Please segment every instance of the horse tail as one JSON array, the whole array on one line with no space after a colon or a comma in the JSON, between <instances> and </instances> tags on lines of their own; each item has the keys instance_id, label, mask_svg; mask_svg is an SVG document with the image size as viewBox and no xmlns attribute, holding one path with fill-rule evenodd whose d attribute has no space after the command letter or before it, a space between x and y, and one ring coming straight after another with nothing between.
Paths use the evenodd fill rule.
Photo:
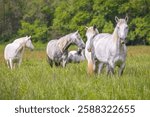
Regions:
<instances>
[{"instance_id":1,"label":"horse tail","mask_svg":"<svg viewBox=\"0 0 150 117\"><path fill-rule=\"evenodd\" d=\"M90 75L94 73L93 68L93 63L91 59L89 62L88 60L88 74L90 74Z\"/></svg>"}]
</instances>

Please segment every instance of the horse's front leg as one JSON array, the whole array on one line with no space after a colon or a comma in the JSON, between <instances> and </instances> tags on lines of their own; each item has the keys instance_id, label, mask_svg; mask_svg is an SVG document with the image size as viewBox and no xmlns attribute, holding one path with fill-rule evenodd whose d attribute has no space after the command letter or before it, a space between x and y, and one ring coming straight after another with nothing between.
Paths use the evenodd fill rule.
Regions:
<instances>
[{"instance_id":1,"label":"horse's front leg","mask_svg":"<svg viewBox=\"0 0 150 117\"><path fill-rule=\"evenodd\" d=\"M9 59L9 64L11 69L13 69L13 63L12 59Z\"/></svg>"},{"instance_id":2,"label":"horse's front leg","mask_svg":"<svg viewBox=\"0 0 150 117\"><path fill-rule=\"evenodd\" d=\"M114 71L115 63L112 61L110 61L108 65L108 74L106 75L109 75L110 73L111 76L114 75Z\"/></svg>"},{"instance_id":3,"label":"horse's front leg","mask_svg":"<svg viewBox=\"0 0 150 117\"><path fill-rule=\"evenodd\" d=\"M98 66L98 74L101 74L104 64L105 63L99 63Z\"/></svg>"},{"instance_id":4,"label":"horse's front leg","mask_svg":"<svg viewBox=\"0 0 150 117\"><path fill-rule=\"evenodd\" d=\"M118 74L119 76L120 77L123 73L125 66L125 62L123 62L120 66Z\"/></svg>"},{"instance_id":5,"label":"horse's front leg","mask_svg":"<svg viewBox=\"0 0 150 117\"><path fill-rule=\"evenodd\" d=\"M94 49L91 54L92 61L93 65L93 70L96 74L97 72L98 74L99 62L96 57L94 51Z\"/></svg>"},{"instance_id":6,"label":"horse's front leg","mask_svg":"<svg viewBox=\"0 0 150 117\"><path fill-rule=\"evenodd\" d=\"M47 57L47 61L52 68L53 66L53 60L50 59L48 55Z\"/></svg>"},{"instance_id":7,"label":"horse's front leg","mask_svg":"<svg viewBox=\"0 0 150 117\"><path fill-rule=\"evenodd\" d=\"M20 58L18 63L18 67L20 67L22 62L22 58Z\"/></svg>"},{"instance_id":8,"label":"horse's front leg","mask_svg":"<svg viewBox=\"0 0 150 117\"><path fill-rule=\"evenodd\" d=\"M9 60L5 61L7 62L7 67L10 68L11 68L10 65Z\"/></svg>"},{"instance_id":9,"label":"horse's front leg","mask_svg":"<svg viewBox=\"0 0 150 117\"><path fill-rule=\"evenodd\" d=\"M64 68L66 66L67 60L68 59L63 59L62 62L62 67Z\"/></svg>"},{"instance_id":10,"label":"horse's front leg","mask_svg":"<svg viewBox=\"0 0 150 117\"><path fill-rule=\"evenodd\" d=\"M65 67L67 62L68 56L68 54L66 52L64 55L63 53L62 60L62 66Z\"/></svg>"},{"instance_id":11,"label":"horse's front leg","mask_svg":"<svg viewBox=\"0 0 150 117\"><path fill-rule=\"evenodd\" d=\"M98 60L93 60L93 69L95 73L98 73L99 69L99 64Z\"/></svg>"}]
</instances>

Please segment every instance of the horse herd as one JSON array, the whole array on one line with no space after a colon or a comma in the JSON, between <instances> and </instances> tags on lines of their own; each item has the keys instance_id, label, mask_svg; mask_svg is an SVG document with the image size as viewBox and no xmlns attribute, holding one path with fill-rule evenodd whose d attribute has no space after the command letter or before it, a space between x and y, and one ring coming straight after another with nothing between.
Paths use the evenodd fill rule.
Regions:
<instances>
[{"instance_id":1,"label":"horse herd","mask_svg":"<svg viewBox=\"0 0 150 117\"><path fill-rule=\"evenodd\" d=\"M86 27L86 36L87 38L86 45L83 41L78 31L75 32L62 37L59 39L50 40L47 45L46 50L47 60L51 67L52 67L54 66L52 65L65 67L68 62L78 62L83 61L86 57L88 64L88 69L87 71L89 74L96 73L100 74L105 64L107 71L106 69L107 75L113 75L115 66L119 67L118 75L121 76L125 67L126 56L127 52L126 47L126 39L128 31L128 27L127 23L128 19L127 15L124 19L120 19L116 17L115 16L116 26L112 34L106 33L99 33L98 28L97 30L96 26ZM20 66L22 61L23 54L25 49L25 47L29 48L33 51L34 47L31 41L31 36L27 36L15 40L11 43L7 45L6 46L4 50L4 57L6 61L8 68L13 69L17 66ZM72 51L68 52L68 48L73 44L74 44L78 46L78 50L76 51Z\"/></svg>"}]
</instances>

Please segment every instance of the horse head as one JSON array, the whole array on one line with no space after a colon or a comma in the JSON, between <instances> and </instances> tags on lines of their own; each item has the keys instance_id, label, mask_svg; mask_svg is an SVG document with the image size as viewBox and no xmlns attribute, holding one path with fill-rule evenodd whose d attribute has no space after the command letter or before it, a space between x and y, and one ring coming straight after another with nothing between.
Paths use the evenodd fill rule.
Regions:
<instances>
[{"instance_id":1,"label":"horse head","mask_svg":"<svg viewBox=\"0 0 150 117\"><path fill-rule=\"evenodd\" d=\"M85 48L85 44L82 39L78 31L77 31L71 35L72 41L74 43L81 49L84 49Z\"/></svg>"},{"instance_id":2,"label":"horse head","mask_svg":"<svg viewBox=\"0 0 150 117\"><path fill-rule=\"evenodd\" d=\"M117 24L116 26L117 30L118 37L120 38L121 44L124 44L126 41L126 39L128 31L128 25L127 24L128 20L128 16L125 17L125 19L119 19L116 15L115 20Z\"/></svg>"},{"instance_id":3,"label":"horse head","mask_svg":"<svg viewBox=\"0 0 150 117\"><path fill-rule=\"evenodd\" d=\"M95 25L94 26L88 27L85 28L87 29L86 34L87 40L86 47L89 52L91 52L92 47L92 43L94 38L98 33L99 35L99 32Z\"/></svg>"},{"instance_id":4,"label":"horse head","mask_svg":"<svg viewBox=\"0 0 150 117\"><path fill-rule=\"evenodd\" d=\"M27 37L29 36L26 36L26 40L27 38L25 46L30 49L33 50L34 48L34 47L31 40L31 36Z\"/></svg>"}]
</instances>

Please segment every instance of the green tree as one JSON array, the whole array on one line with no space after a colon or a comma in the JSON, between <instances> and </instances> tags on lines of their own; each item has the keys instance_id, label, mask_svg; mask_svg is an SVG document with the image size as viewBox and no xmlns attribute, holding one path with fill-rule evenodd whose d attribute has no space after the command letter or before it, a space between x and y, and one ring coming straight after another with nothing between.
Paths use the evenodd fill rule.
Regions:
<instances>
[{"instance_id":1,"label":"green tree","mask_svg":"<svg viewBox=\"0 0 150 117\"><path fill-rule=\"evenodd\" d=\"M22 21L21 23L21 27L18 32L18 35L22 36L31 35L32 36L32 40L35 42L39 41L40 39L40 41L45 42L46 41L47 33L48 28L47 27L45 24L40 24L42 23L38 20L35 20L33 24L27 23L29 22Z\"/></svg>"}]
</instances>

